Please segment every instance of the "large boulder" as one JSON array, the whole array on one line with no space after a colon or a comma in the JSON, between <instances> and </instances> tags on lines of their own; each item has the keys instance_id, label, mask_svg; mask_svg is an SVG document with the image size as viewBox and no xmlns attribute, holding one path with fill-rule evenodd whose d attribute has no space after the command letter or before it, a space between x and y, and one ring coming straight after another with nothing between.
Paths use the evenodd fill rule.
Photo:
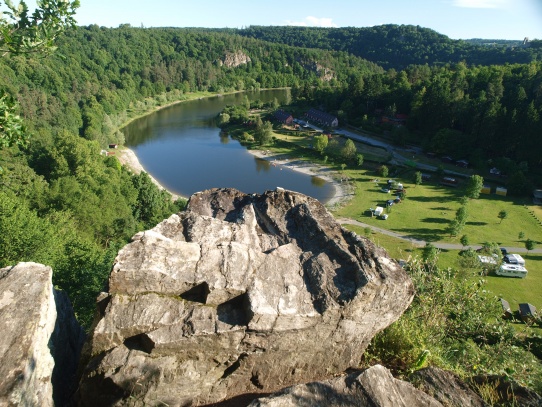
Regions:
<instances>
[{"instance_id":1,"label":"large boulder","mask_svg":"<svg viewBox=\"0 0 542 407\"><path fill-rule=\"evenodd\" d=\"M80 351L84 341L84 332L75 319L71 305L66 295L53 289L51 268L37 263L20 263L16 266L0 269L0 355L0 405L49 406L66 404L76 384L76 372Z\"/></svg>"},{"instance_id":2,"label":"large boulder","mask_svg":"<svg viewBox=\"0 0 542 407\"><path fill-rule=\"evenodd\" d=\"M172 216L152 229L135 235L132 242L119 252L109 279L109 291L99 298L100 313L86 347L86 367L79 387L78 400L83 406L136 404L199 405L220 401L240 394L273 391L288 385L332 376L359 364L361 356L373 336L398 318L411 302L414 292L411 281L401 267L381 248L341 227L319 201L304 195L280 189L259 195L248 195L232 189L214 189L192 195L185 212Z\"/></svg>"},{"instance_id":3,"label":"large boulder","mask_svg":"<svg viewBox=\"0 0 542 407\"><path fill-rule=\"evenodd\" d=\"M441 403L427 394L417 389L412 384L394 378L389 370L380 365L376 365L359 373L355 373L345 376L324 381L298 385L290 387L269 396L258 399L249 404L250 407L370 407L444 407Z\"/></svg>"}]
</instances>

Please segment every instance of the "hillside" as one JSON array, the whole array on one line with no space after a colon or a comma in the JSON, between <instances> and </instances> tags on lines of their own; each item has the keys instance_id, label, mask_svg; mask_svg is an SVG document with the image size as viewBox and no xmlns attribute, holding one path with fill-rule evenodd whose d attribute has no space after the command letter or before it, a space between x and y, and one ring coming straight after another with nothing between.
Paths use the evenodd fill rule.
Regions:
<instances>
[{"instance_id":1,"label":"hillside","mask_svg":"<svg viewBox=\"0 0 542 407\"><path fill-rule=\"evenodd\" d=\"M237 31L240 35L276 43L302 47L344 51L376 63L386 68L403 69L410 65L440 65L464 61L469 65L490 65L510 63L527 63L538 60L542 55L540 48L523 46L522 41L512 42L498 42L499 46L489 47L476 41L453 40L431 29L410 25L397 25L389 24L380 26L357 28L359 27L328 28L288 26L277 26L271 27L253 26Z\"/></svg>"}]
</instances>

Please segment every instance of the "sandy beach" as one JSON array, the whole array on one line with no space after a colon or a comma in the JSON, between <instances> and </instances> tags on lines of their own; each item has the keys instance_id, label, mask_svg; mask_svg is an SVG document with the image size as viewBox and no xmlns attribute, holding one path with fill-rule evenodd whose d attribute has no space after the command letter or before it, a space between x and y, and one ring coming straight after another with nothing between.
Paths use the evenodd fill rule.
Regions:
<instances>
[{"instance_id":1,"label":"sandy beach","mask_svg":"<svg viewBox=\"0 0 542 407\"><path fill-rule=\"evenodd\" d=\"M326 167L302 160L297 159L284 155L278 155L260 150L246 150L251 154L262 159L275 163L275 165L280 166L309 175L317 176L332 184L334 191L333 197L324 205L329 208L344 204L354 196L353 188L347 181L341 181L340 174L334 172ZM131 171L137 174L145 170L139 161L135 153L129 148L123 147L117 151L117 157L122 164L127 166ZM166 190L158 181L149 174L152 181L161 189ZM180 196L168 191L174 200L181 198L188 198Z\"/></svg>"},{"instance_id":2,"label":"sandy beach","mask_svg":"<svg viewBox=\"0 0 542 407\"><path fill-rule=\"evenodd\" d=\"M332 197L324 206L331 208L342 205L352 199L354 195L353 186L344 179L341 181L341 175L327 167L323 166L300 159L293 158L287 155L273 154L273 153L260 150L246 150L251 154L259 158L272 162L278 166L282 166L286 168L312 176L318 176L331 184L334 188L334 193Z\"/></svg>"}]
</instances>

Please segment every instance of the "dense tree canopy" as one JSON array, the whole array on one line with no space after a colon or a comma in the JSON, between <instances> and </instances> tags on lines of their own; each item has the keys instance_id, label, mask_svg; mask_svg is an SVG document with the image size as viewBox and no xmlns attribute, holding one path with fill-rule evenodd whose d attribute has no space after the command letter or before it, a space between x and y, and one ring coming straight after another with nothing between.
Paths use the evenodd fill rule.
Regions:
<instances>
[{"instance_id":1,"label":"dense tree canopy","mask_svg":"<svg viewBox=\"0 0 542 407\"><path fill-rule=\"evenodd\" d=\"M331 31L306 30L306 34L318 35L327 50L316 49L315 43L296 42L297 29L292 29L292 44L307 46L302 48L259 40L239 30L153 28L147 29L124 26L114 29L93 26L71 28L57 42L59 52L48 56L6 54L0 61L0 108L15 113L9 125L31 142L19 143L0 138L0 224L12 240L0 242L0 267L24 260L41 261L54 267L56 284L70 293L82 321L89 323L94 294L101 290L115 252L135 231L150 227L179 208L143 174L136 176L120 165L115 158L102 156L99 151L110 142L123 143L123 135L118 129L130 115L142 113L157 105L181 99L187 92L204 91L222 92L287 86L292 88L292 98L305 101L340 117L341 121L356 125L375 126L381 115L407 114L407 130L396 134L399 141L419 143L427 149L469 160L474 165L487 164L488 160L511 175L510 193L528 190L530 177L541 169L542 63L528 58L520 63L518 54L504 49L497 50L507 64L486 66L457 63L412 65L385 70L380 66L356 56L350 48L358 34L355 30ZM435 44L442 39L438 34L413 27L386 26L369 30L384 44L383 32L404 34L403 44L405 53L419 54L406 46L420 36L420 53L432 49L424 36L431 34ZM241 123L248 119L248 105L228 107L223 120ZM340 41L325 39L329 32L345 40L343 47ZM339 150L332 139L324 151ZM350 149L346 154L349 160L355 158ZM464 43L450 44L457 48L466 47ZM243 59L238 66L230 61ZM419 61L404 59L409 65Z\"/></svg>"}]
</instances>

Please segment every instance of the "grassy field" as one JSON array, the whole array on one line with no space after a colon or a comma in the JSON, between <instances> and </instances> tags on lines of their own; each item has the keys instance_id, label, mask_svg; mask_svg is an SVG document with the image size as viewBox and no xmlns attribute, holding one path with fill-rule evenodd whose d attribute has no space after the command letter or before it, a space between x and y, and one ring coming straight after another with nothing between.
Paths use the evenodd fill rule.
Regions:
<instances>
[{"instance_id":1,"label":"grassy field","mask_svg":"<svg viewBox=\"0 0 542 407\"><path fill-rule=\"evenodd\" d=\"M450 237L446 230L460 205L459 200L464 195L462 184L457 188L447 187L431 182L416 186L411 182L413 171L407 171L394 178L407 188L406 200L389 208L389 218L385 221L368 216L367 210L378 205L383 206L387 200L396 196L382 192L387 180L382 179L377 182L373 182L377 177L374 170L345 170L346 175L355 183L355 198L345 206L335 211L335 216L352 218L373 225L392 230L403 235L433 242L442 242L459 243L460 236ZM502 246L517 247L524 247L524 240L528 238L542 244L542 228L523 200L499 196L493 194L470 200L468 207L468 219L461 235L468 235L470 244L478 245L488 241L497 243ZM507 211L508 215L502 222L497 216L501 210ZM526 236L521 240L518 238L520 231Z\"/></svg>"},{"instance_id":2,"label":"grassy field","mask_svg":"<svg viewBox=\"0 0 542 407\"><path fill-rule=\"evenodd\" d=\"M506 299L509 303L513 311L518 310L518 304L526 302L530 303L539 309L542 309L542 254L524 254L523 256L526 261L526 268L529 270L528 275L525 279L518 279L491 275L482 277L486 282L487 289L497 296ZM365 232L364 228L352 225L343 225L348 229L353 231L359 235L368 237L376 244L381 247L385 248L392 258L397 259L403 259L407 260L410 256L414 257L422 255L422 249L414 246L409 242L386 235L374 232L367 236ZM442 250L439 256L439 261L438 266L444 268L450 267L456 269L459 267L458 258L459 260L459 250Z\"/></svg>"},{"instance_id":3,"label":"grassy field","mask_svg":"<svg viewBox=\"0 0 542 407\"><path fill-rule=\"evenodd\" d=\"M381 191L387 184L387 179L379 179L376 170L378 163L366 162L363 169L346 168L342 173L355 187L355 197L344 206L333 210L334 217L345 217L393 231L405 236L433 242L458 244L461 235L468 235L469 245L479 245L485 242L495 242L501 246L524 248L524 240L529 238L535 241L539 248L542 244L542 208L531 205L530 199L521 199L491 195L482 195L477 199L470 200L468 204L468 217L465 227L457 237L450 237L446 230L460 206L460 199L464 194L465 180L456 188L439 185L437 177L433 175L432 180L417 186L413 184L414 169L398 169L392 178L407 188L406 200L394 205L388 210L389 217L386 221L373 218L367 214L368 209L384 205L385 201L396 196ZM542 305L542 254L527 254L522 253L529 273L525 280L494 276L485 276L487 290L507 300L513 310L517 310L519 303L528 302L541 309ZM322 156L309 148L312 141L310 132L275 132L276 143L268 148L274 152L329 165L336 171L340 171L340 162L324 161ZM409 242L382 234L371 232L369 238L389 252L391 257L405 260L412 256L421 256L422 249ZM357 143L358 152L364 155L367 161L385 162L388 154L385 150ZM442 250L439 257L439 267L459 268L459 250ZM348 225L347 228L365 236L364 228ZM497 216L501 210L507 211L507 217L502 221ZM524 235L523 239L518 239L521 231ZM342 144L346 140L337 138Z\"/></svg>"}]
</instances>

